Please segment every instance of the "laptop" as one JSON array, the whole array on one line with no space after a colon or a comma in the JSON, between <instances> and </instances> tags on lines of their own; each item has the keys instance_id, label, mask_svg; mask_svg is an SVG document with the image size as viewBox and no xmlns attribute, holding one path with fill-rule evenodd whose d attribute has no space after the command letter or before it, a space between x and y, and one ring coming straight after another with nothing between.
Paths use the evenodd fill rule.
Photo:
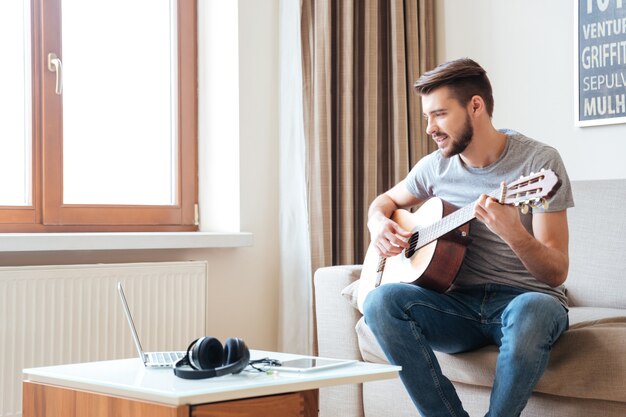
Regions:
<instances>
[{"instance_id":1,"label":"laptop","mask_svg":"<svg viewBox=\"0 0 626 417\"><path fill-rule=\"evenodd\" d=\"M118 282L118 292L124 309L124 313L128 322L134 342L140 358L144 364L145 367L173 367L179 360L185 356L186 352L184 351L162 352L144 352L141 345L126 299L121 282Z\"/></svg>"}]
</instances>

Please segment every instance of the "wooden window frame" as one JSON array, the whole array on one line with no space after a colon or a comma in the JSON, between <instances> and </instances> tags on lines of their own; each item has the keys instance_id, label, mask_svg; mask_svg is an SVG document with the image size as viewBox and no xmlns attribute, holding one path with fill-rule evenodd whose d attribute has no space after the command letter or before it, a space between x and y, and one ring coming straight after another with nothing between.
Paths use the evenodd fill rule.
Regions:
<instances>
[{"instance_id":1,"label":"wooden window frame","mask_svg":"<svg viewBox=\"0 0 626 417\"><path fill-rule=\"evenodd\" d=\"M62 107L61 96L54 94L56 78L54 73L47 71L47 53L56 50L61 58L61 0L33 0L31 5L32 27L32 141L32 205L23 207L0 207L0 232L72 232L193 231L197 230L197 130L197 6L195 0L177 0L178 56L178 168L177 203L173 205L125 205L63 204Z\"/></svg>"}]
</instances>

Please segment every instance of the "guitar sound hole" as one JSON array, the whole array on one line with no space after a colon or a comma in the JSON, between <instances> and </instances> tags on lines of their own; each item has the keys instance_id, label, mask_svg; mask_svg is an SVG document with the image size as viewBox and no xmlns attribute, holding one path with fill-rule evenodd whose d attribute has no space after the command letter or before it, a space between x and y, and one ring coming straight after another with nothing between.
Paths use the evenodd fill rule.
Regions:
<instances>
[{"instance_id":1,"label":"guitar sound hole","mask_svg":"<svg viewBox=\"0 0 626 417\"><path fill-rule=\"evenodd\" d=\"M419 232L416 232L410 237L409 242L409 246L410 247L405 250L405 257L410 258L415 254L418 241L419 237Z\"/></svg>"}]
</instances>

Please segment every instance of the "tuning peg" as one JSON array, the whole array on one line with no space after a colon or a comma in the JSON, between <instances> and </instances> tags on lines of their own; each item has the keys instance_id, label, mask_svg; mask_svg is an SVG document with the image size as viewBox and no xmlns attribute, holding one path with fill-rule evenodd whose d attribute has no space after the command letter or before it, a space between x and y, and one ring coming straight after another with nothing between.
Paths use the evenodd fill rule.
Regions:
<instances>
[{"instance_id":1,"label":"tuning peg","mask_svg":"<svg viewBox=\"0 0 626 417\"><path fill-rule=\"evenodd\" d=\"M522 214L526 215L529 211L529 205L525 203L523 205L522 203L521 210Z\"/></svg>"},{"instance_id":2,"label":"tuning peg","mask_svg":"<svg viewBox=\"0 0 626 417\"><path fill-rule=\"evenodd\" d=\"M541 208L546 209L550 206L549 205L548 201L544 198L537 198L528 203L532 208ZM522 208L522 212L524 212L523 210Z\"/></svg>"}]
</instances>

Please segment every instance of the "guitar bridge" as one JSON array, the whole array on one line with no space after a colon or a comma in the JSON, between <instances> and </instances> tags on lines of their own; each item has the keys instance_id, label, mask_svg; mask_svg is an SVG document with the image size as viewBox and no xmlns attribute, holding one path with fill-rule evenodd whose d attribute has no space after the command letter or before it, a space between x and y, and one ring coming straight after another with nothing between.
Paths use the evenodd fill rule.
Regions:
<instances>
[{"instance_id":1,"label":"guitar bridge","mask_svg":"<svg viewBox=\"0 0 626 417\"><path fill-rule=\"evenodd\" d=\"M382 256L380 256L378 266L376 272L376 277L374 285L375 289L381 285L382 279L383 274L386 262L386 258Z\"/></svg>"}]
</instances>

